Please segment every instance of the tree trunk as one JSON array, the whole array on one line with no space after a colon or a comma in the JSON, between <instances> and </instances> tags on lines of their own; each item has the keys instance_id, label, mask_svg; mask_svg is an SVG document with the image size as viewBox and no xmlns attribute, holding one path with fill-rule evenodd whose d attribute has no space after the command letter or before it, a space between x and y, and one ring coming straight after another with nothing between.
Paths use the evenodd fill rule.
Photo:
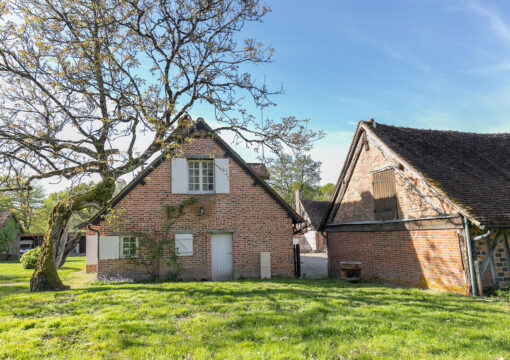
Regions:
<instances>
[{"instance_id":1,"label":"tree trunk","mask_svg":"<svg viewBox=\"0 0 510 360\"><path fill-rule=\"evenodd\" d=\"M57 291L69 289L69 287L64 285L58 276L56 263L61 266L65 260L65 253L70 219L75 211L90 207L103 208L113 195L115 188L115 184L113 178L107 178L96 185L96 187L84 194L69 197L58 202L52 209L49 216L48 227L42 242L41 249L35 269L30 282L30 291L34 292L45 291Z\"/></svg>"},{"instance_id":2,"label":"tree trunk","mask_svg":"<svg viewBox=\"0 0 510 360\"><path fill-rule=\"evenodd\" d=\"M75 249L79 242L81 238L83 233L81 232L77 232L74 237L66 242L65 248L63 252L62 259L61 257L60 263L56 264L59 269L65 262L69 254L71 254Z\"/></svg>"}]
</instances>

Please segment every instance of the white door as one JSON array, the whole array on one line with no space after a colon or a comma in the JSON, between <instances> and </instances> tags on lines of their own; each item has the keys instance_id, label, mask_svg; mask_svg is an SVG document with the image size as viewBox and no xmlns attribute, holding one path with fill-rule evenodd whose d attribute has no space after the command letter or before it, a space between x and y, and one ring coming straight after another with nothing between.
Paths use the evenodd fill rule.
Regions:
<instances>
[{"instance_id":1,"label":"white door","mask_svg":"<svg viewBox=\"0 0 510 360\"><path fill-rule=\"evenodd\" d=\"M232 233L222 233L220 234L212 234L211 241L211 257L212 279L213 281L224 280L233 280L233 263L232 240Z\"/></svg>"}]
</instances>

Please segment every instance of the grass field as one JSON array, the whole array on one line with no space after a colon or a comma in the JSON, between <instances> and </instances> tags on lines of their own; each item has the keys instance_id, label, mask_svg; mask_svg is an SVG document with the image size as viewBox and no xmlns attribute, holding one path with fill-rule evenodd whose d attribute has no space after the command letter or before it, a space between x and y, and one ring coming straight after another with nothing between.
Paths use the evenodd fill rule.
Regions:
<instances>
[{"instance_id":1,"label":"grass field","mask_svg":"<svg viewBox=\"0 0 510 360\"><path fill-rule=\"evenodd\" d=\"M419 290L387 287L377 284L350 285L336 280L298 281L291 280L182 283L157 283L153 284L131 283L106 284L93 282L93 275L84 274L84 257L70 258L60 273L65 283L72 286L73 290L57 293L28 293L28 284L31 271L23 270L17 262L0 262L0 358L66 358L77 359L88 358L127 359L131 358L246 359L302 359L425 358L510 359L510 302L489 301Z\"/></svg>"}]
</instances>

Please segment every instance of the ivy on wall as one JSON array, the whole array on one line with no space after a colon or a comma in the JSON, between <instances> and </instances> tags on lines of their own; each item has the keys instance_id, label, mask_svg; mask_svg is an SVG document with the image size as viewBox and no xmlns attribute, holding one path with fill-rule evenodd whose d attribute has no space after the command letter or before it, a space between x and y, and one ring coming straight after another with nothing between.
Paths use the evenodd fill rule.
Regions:
<instances>
[{"instance_id":1,"label":"ivy on wall","mask_svg":"<svg viewBox=\"0 0 510 360\"><path fill-rule=\"evenodd\" d=\"M2 228L0 228L0 252L8 252L10 245L17 235L19 230L19 226L14 217L11 216L6 222Z\"/></svg>"}]
</instances>

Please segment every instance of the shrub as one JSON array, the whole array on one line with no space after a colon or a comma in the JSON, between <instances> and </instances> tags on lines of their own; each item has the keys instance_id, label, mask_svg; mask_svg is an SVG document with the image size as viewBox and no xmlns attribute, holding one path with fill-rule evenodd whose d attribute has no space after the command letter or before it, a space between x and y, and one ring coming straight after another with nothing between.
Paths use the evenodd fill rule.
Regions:
<instances>
[{"instance_id":1,"label":"shrub","mask_svg":"<svg viewBox=\"0 0 510 360\"><path fill-rule=\"evenodd\" d=\"M21 262L24 269L35 269L35 268L40 251L40 247L36 247L36 248L30 250L26 252L21 256L20 261Z\"/></svg>"}]
</instances>

